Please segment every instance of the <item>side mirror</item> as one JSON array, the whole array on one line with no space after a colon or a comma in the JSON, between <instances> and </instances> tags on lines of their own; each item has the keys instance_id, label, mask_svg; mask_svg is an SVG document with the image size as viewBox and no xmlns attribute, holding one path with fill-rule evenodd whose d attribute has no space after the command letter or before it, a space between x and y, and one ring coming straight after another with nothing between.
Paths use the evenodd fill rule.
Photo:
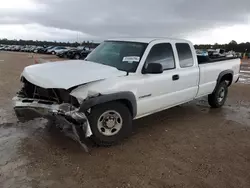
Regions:
<instances>
[{"instance_id":1,"label":"side mirror","mask_svg":"<svg viewBox=\"0 0 250 188\"><path fill-rule=\"evenodd\" d=\"M150 63L146 66L148 67L142 72L145 74L159 74L163 73L163 68L161 64L159 63Z\"/></svg>"}]
</instances>

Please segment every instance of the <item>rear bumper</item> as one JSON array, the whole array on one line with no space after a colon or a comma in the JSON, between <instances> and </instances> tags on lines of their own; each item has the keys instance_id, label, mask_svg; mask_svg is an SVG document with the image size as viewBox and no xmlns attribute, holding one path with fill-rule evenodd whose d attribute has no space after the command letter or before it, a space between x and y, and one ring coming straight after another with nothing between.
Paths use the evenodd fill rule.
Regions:
<instances>
[{"instance_id":1,"label":"rear bumper","mask_svg":"<svg viewBox=\"0 0 250 188\"><path fill-rule=\"evenodd\" d=\"M69 104L66 103L62 104L55 104L50 101L40 100L27 98L15 97L11 100L13 100L14 106L14 110L18 119L22 122L24 122L43 117L43 118L56 120L58 122L62 122L63 124L67 124L73 126L83 126L85 137L89 137L93 134L90 128L88 120L85 114L81 112L77 109Z\"/></svg>"}]
</instances>

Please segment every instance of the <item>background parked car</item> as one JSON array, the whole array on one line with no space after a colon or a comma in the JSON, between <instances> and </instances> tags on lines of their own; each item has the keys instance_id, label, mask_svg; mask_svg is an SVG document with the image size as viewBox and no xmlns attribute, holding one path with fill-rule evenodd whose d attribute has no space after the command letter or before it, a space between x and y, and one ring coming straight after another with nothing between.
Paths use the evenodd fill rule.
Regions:
<instances>
[{"instance_id":1,"label":"background parked car","mask_svg":"<svg viewBox=\"0 0 250 188\"><path fill-rule=\"evenodd\" d=\"M90 52L94 50L94 48L87 48L89 47L85 48L85 49L81 51L81 59L85 59Z\"/></svg>"},{"instance_id":2,"label":"background parked car","mask_svg":"<svg viewBox=\"0 0 250 188\"><path fill-rule=\"evenodd\" d=\"M8 45L6 45L3 50L7 51L8 50L10 46Z\"/></svg>"},{"instance_id":3,"label":"background parked car","mask_svg":"<svg viewBox=\"0 0 250 188\"><path fill-rule=\"evenodd\" d=\"M68 58L68 56L67 55L70 50L74 50L77 48L72 47L64 50L62 50L58 52L57 53L56 55L61 58Z\"/></svg>"},{"instance_id":4,"label":"background parked car","mask_svg":"<svg viewBox=\"0 0 250 188\"><path fill-rule=\"evenodd\" d=\"M47 46L49 47L44 46L43 47L38 49L37 52L38 53L42 53L43 54L47 53L47 49L48 50L54 47L55 46Z\"/></svg>"},{"instance_id":5,"label":"background parked car","mask_svg":"<svg viewBox=\"0 0 250 188\"><path fill-rule=\"evenodd\" d=\"M67 58L72 59L81 59L81 53L85 48L85 46L78 46L78 47L69 51L68 50L67 57Z\"/></svg>"},{"instance_id":6,"label":"background parked car","mask_svg":"<svg viewBox=\"0 0 250 188\"><path fill-rule=\"evenodd\" d=\"M57 46L55 47L47 50L48 55L49 54L55 54L61 50L64 49L64 50L68 48L61 46Z\"/></svg>"},{"instance_id":7,"label":"background parked car","mask_svg":"<svg viewBox=\"0 0 250 188\"><path fill-rule=\"evenodd\" d=\"M83 59L94 49L92 48L91 48L83 46L78 46L77 48L72 50L68 51L67 56L67 58L72 59Z\"/></svg>"},{"instance_id":8,"label":"background parked car","mask_svg":"<svg viewBox=\"0 0 250 188\"><path fill-rule=\"evenodd\" d=\"M1 45L0 48L0 50L4 50L5 46L3 45Z\"/></svg>"},{"instance_id":9,"label":"background parked car","mask_svg":"<svg viewBox=\"0 0 250 188\"><path fill-rule=\"evenodd\" d=\"M21 47L22 46L18 46L18 45L14 47L13 50L14 51L20 51Z\"/></svg>"},{"instance_id":10,"label":"background parked car","mask_svg":"<svg viewBox=\"0 0 250 188\"><path fill-rule=\"evenodd\" d=\"M58 52L59 53L65 52L71 50L69 49L73 49L69 47L66 47L66 49L60 49L55 51L57 56Z\"/></svg>"},{"instance_id":11,"label":"background parked car","mask_svg":"<svg viewBox=\"0 0 250 188\"><path fill-rule=\"evenodd\" d=\"M11 46L10 49L10 51L14 51L15 47L16 46Z\"/></svg>"},{"instance_id":12,"label":"background parked car","mask_svg":"<svg viewBox=\"0 0 250 188\"><path fill-rule=\"evenodd\" d=\"M34 53L38 53L39 48L40 49L44 49L43 48L42 46L38 46L34 49Z\"/></svg>"},{"instance_id":13,"label":"background parked car","mask_svg":"<svg viewBox=\"0 0 250 188\"><path fill-rule=\"evenodd\" d=\"M10 46L7 46L3 49L6 51L8 51L9 47Z\"/></svg>"},{"instance_id":14,"label":"background parked car","mask_svg":"<svg viewBox=\"0 0 250 188\"><path fill-rule=\"evenodd\" d=\"M20 50L20 52L24 52L26 47L27 46L22 46Z\"/></svg>"},{"instance_id":15,"label":"background parked car","mask_svg":"<svg viewBox=\"0 0 250 188\"><path fill-rule=\"evenodd\" d=\"M208 54L210 58L213 58L226 57L226 53L225 49L208 49Z\"/></svg>"}]
</instances>

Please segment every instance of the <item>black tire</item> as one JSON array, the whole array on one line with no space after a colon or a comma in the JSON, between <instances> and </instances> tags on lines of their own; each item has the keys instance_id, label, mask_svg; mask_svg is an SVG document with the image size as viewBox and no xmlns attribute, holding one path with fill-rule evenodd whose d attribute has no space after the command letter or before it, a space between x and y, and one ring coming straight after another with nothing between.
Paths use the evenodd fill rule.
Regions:
<instances>
[{"instance_id":1,"label":"black tire","mask_svg":"<svg viewBox=\"0 0 250 188\"><path fill-rule=\"evenodd\" d=\"M209 105L213 108L219 108L223 106L227 98L228 90L228 84L224 81L222 81L216 88L214 92L212 94L208 95L208 101ZM221 96L221 91L223 90L224 92L224 97Z\"/></svg>"},{"instance_id":2,"label":"black tire","mask_svg":"<svg viewBox=\"0 0 250 188\"><path fill-rule=\"evenodd\" d=\"M124 139L130 135L132 131L132 116L128 108L123 104L119 102L109 102L93 107L91 110L90 114L88 114L88 118L91 129L93 134L91 138L94 143L100 146L110 146L116 144ZM122 125L120 129L115 135L109 136L104 135L98 128L98 121L102 114L110 110L115 111L119 113L122 119Z\"/></svg>"}]
</instances>

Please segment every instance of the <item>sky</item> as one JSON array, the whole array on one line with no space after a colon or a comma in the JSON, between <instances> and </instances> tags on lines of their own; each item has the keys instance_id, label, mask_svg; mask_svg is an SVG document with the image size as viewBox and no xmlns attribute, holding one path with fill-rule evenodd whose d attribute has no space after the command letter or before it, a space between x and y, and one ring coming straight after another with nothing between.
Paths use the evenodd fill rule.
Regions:
<instances>
[{"instance_id":1,"label":"sky","mask_svg":"<svg viewBox=\"0 0 250 188\"><path fill-rule=\"evenodd\" d=\"M125 37L161 37L182 38L190 40L196 44L202 44L227 43L233 40L240 42L250 41L250 0L149 0L50 0L0 0L0 38L63 41L79 41L88 40L101 41L108 38Z\"/></svg>"}]
</instances>

